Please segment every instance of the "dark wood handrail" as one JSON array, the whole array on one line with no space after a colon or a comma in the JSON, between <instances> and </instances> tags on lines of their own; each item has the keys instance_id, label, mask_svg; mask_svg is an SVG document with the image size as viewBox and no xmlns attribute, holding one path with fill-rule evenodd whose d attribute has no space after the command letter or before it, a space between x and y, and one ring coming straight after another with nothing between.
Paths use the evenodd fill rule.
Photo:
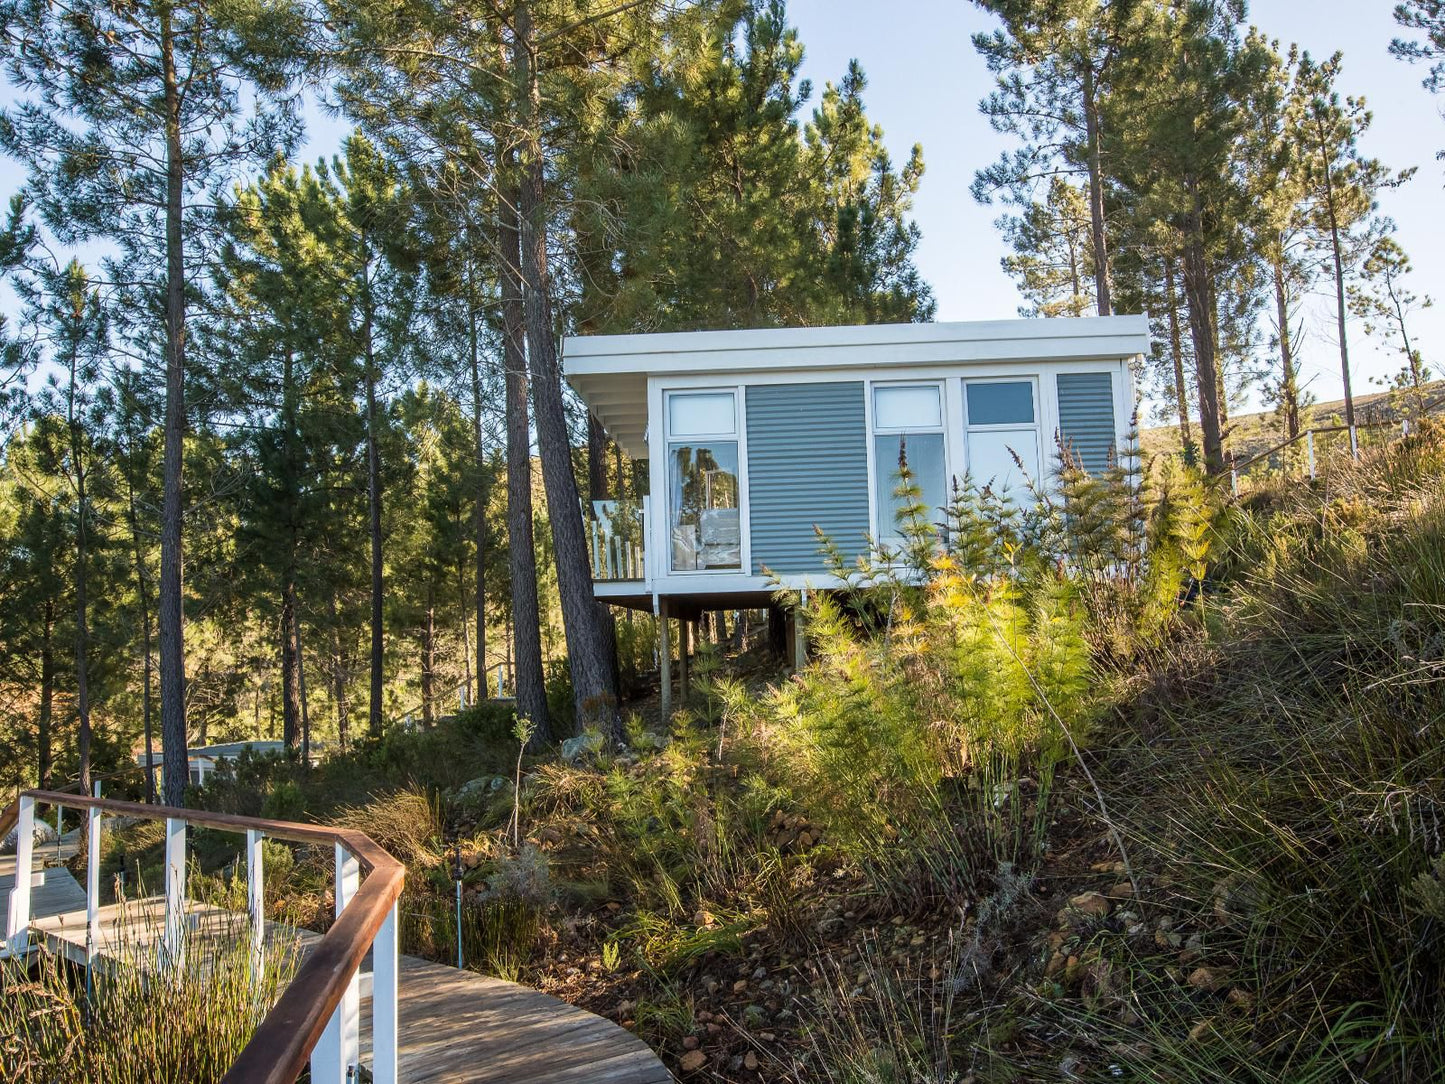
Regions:
<instances>
[{"instance_id":1,"label":"dark wood handrail","mask_svg":"<svg viewBox=\"0 0 1445 1084\"><path fill-rule=\"evenodd\" d=\"M91 797L59 791L26 790L21 795L51 805L98 810L107 814L153 820L179 819L193 825L231 832L259 831L268 837L307 844L339 844L356 857L366 876L346 907L314 946L223 1079L223 1084L294 1084L305 1068L311 1053L403 889L405 866L363 833L352 830ZM0 813L0 839L19 821L19 799Z\"/></svg>"}]
</instances>

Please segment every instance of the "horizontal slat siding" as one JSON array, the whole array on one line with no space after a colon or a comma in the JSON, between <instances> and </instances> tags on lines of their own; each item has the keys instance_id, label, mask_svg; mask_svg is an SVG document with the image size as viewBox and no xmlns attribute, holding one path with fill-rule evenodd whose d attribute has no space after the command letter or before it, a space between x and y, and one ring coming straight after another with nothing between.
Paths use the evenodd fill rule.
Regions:
<instances>
[{"instance_id":1,"label":"horizontal slat siding","mask_svg":"<svg viewBox=\"0 0 1445 1084\"><path fill-rule=\"evenodd\" d=\"M1108 469L1115 457L1117 433L1111 372L1095 372L1091 373L1062 373L1057 375L1057 385L1060 433L1063 443L1080 462L1086 471L1096 475Z\"/></svg>"},{"instance_id":2,"label":"horizontal slat siding","mask_svg":"<svg viewBox=\"0 0 1445 1084\"><path fill-rule=\"evenodd\" d=\"M865 405L862 381L777 385L753 385L746 388L746 417L751 553L754 574L761 574L764 568L777 573L807 573L824 571L814 527L816 523L850 558L863 550L868 526L868 484Z\"/></svg>"}]
</instances>

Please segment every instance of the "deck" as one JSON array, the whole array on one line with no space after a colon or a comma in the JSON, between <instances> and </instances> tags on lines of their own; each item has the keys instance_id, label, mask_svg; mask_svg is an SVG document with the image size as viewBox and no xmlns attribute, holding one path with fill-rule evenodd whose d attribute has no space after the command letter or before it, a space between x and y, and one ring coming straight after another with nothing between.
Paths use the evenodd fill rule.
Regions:
<instances>
[{"instance_id":1,"label":"deck","mask_svg":"<svg viewBox=\"0 0 1445 1084\"><path fill-rule=\"evenodd\" d=\"M409 1084L462 1084L466 1082L513 1082L523 1084L668 1084L674 1079L653 1052L635 1036L607 1020L525 986L403 955L400 959L398 1076ZM52 951L82 964L85 958L86 920L84 892L64 867L36 868L32 892L32 936ZM100 908L101 939L96 952L102 961L155 959L164 925L164 899L155 897ZM207 939L229 935L245 915L191 902L187 904L188 952L200 952ZM320 935L268 922L267 940L273 944L297 944L301 955ZM361 1062L370 1064L370 972L361 974ZM0 900L6 899L14 877L14 857L8 856L8 867L0 862ZM51 844L45 857L52 860L56 850Z\"/></svg>"}]
</instances>

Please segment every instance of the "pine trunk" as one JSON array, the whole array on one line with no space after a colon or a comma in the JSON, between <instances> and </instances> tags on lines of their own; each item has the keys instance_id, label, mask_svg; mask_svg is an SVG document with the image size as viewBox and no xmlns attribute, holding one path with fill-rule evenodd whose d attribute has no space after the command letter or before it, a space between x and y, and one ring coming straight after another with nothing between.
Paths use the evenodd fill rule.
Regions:
<instances>
[{"instance_id":1,"label":"pine trunk","mask_svg":"<svg viewBox=\"0 0 1445 1084\"><path fill-rule=\"evenodd\" d=\"M1203 457L1207 473L1218 474L1224 470L1221 414L1218 396L1218 375L1214 336L1214 319L1211 287L1202 234L1202 213L1196 198L1195 206L1185 221L1183 251L1183 283L1195 360Z\"/></svg>"},{"instance_id":2,"label":"pine trunk","mask_svg":"<svg viewBox=\"0 0 1445 1084\"><path fill-rule=\"evenodd\" d=\"M373 316L368 262L363 267L363 335L365 378L369 532L371 567L371 578L369 730L373 737L379 737L383 730L383 707L384 667L382 502L379 436L380 414L377 391L378 375L376 371L373 338Z\"/></svg>"},{"instance_id":3,"label":"pine trunk","mask_svg":"<svg viewBox=\"0 0 1445 1084\"><path fill-rule=\"evenodd\" d=\"M1355 413L1353 397L1347 331L1347 314L1341 234L1334 202L1332 182L1326 172L1327 200L1336 300L1337 330L1340 353L1346 425L1352 429L1355 425ZM1351 446L1353 451L1354 442L1352 437Z\"/></svg>"},{"instance_id":4,"label":"pine trunk","mask_svg":"<svg viewBox=\"0 0 1445 1084\"><path fill-rule=\"evenodd\" d=\"M477 301L473 290L470 242L467 257L468 281L468 321L472 399L472 418L477 478L474 505L475 580L474 597L476 631L475 648L476 701L480 703L488 698L486 667L486 606L485 575L487 555L486 538L486 514L489 497L486 460L483 436L482 386L477 323ZM468 242L472 238L468 229Z\"/></svg>"},{"instance_id":5,"label":"pine trunk","mask_svg":"<svg viewBox=\"0 0 1445 1084\"><path fill-rule=\"evenodd\" d=\"M293 570L287 568L282 587L282 604L277 628L282 676L282 738L287 752L294 752L299 748L300 736L299 702L300 698L294 629L296 598Z\"/></svg>"},{"instance_id":6,"label":"pine trunk","mask_svg":"<svg viewBox=\"0 0 1445 1084\"><path fill-rule=\"evenodd\" d=\"M342 752L346 750L349 737L349 701L347 693L347 662L344 656L336 595L334 587L328 595L328 621L330 626L332 662L331 672L332 692L339 746Z\"/></svg>"},{"instance_id":7,"label":"pine trunk","mask_svg":"<svg viewBox=\"0 0 1445 1084\"><path fill-rule=\"evenodd\" d=\"M428 730L435 724L435 672L436 650L435 623L435 595L434 586L429 582L427 589L421 647L421 685L423 726Z\"/></svg>"},{"instance_id":8,"label":"pine trunk","mask_svg":"<svg viewBox=\"0 0 1445 1084\"><path fill-rule=\"evenodd\" d=\"M165 309L165 385L161 561L158 608L164 799L167 805L182 806L189 777L186 717L186 691L183 623L182 492L183 444L185 433L184 382L185 358L185 274L183 252L183 158L180 90L175 63L173 31L170 10L162 6L161 47L164 88L166 162L165 227L166 266Z\"/></svg>"},{"instance_id":9,"label":"pine trunk","mask_svg":"<svg viewBox=\"0 0 1445 1084\"><path fill-rule=\"evenodd\" d=\"M1193 435L1191 431L1186 378L1184 364L1181 329L1179 319L1175 270L1172 256L1166 255L1164 260L1166 295L1166 305L1168 312L1171 354L1174 374L1176 405L1180 428L1181 446L1187 458L1192 458Z\"/></svg>"},{"instance_id":10,"label":"pine trunk","mask_svg":"<svg viewBox=\"0 0 1445 1084\"><path fill-rule=\"evenodd\" d=\"M127 482L128 498L128 514L135 560L136 588L141 619L143 643L143 681L142 694L143 734L146 771L146 801L153 804L157 801L154 764L152 686L153 666L151 617L145 571L144 553L135 498L134 481L128 474Z\"/></svg>"},{"instance_id":11,"label":"pine trunk","mask_svg":"<svg viewBox=\"0 0 1445 1084\"><path fill-rule=\"evenodd\" d=\"M1101 138L1098 93L1093 68L1085 64L1083 85L1083 100L1087 146L1090 219L1095 269L1096 307L1099 316L1112 315L1112 306L1108 251L1102 185Z\"/></svg>"},{"instance_id":12,"label":"pine trunk","mask_svg":"<svg viewBox=\"0 0 1445 1084\"><path fill-rule=\"evenodd\" d=\"M518 714L534 723L533 745L538 748L552 740L543 669L531 488L531 446L524 334L524 308L519 270L521 236L515 221L515 201L511 208L500 208L498 232L503 300L503 349L507 443L507 528L512 601L511 613L514 693ZM515 167L514 155L508 155L509 174Z\"/></svg>"},{"instance_id":13,"label":"pine trunk","mask_svg":"<svg viewBox=\"0 0 1445 1084\"><path fill-rule=\"evenodd\" d=\"M574 474L554 335L547 250L546 207L539 87L530 4L521 1L516 7L516 73L522 124L520 135L522 158L519 207L522 247L521 269L528 350L539 449L550 522L578 726L596 726L616 741L622 737L620 716L593 589L576 478Z\"/></svg>"},{"instance_id":14,"label":"pine trunk","mask_svg":"<svg viewBox=\"0 0 1445 1084\"><path fill-rule=\"evenodd\" d=\"M293 601L292 616L292 625L295 648L295 655L301 729L301 761L303 766L310 767L310 737L309 714L306 685L303 643L298 604Z\"/></svg>"},{"instance_id":15,"label":"pine trunk","mask_svg":"<svg viewBox=\"0 0 1445 1084\"><path fill-rule=\"evenodd\" d=\"M92 730L89 689L88 560L88 508L83 443L78 421L74 416L75 373L72 368L71 379L72 398L70 430L72 465L75 472L77 497L77 529L74 579L77 624L75 646L78 730L77 740L81 793L91 795L91 756Z\"/></svg>"},{"instance_id":16,"label":"pine trunk","mask_svg":"<svg viewBox=\"0 0 1445 1084\"><path fill-rule=\"evenodd\" d=\"M1288 439L1292 440L1299 436L1300 426L1298 391L1291 340L1288 299L1282 262L1276 259L1273 264L1273 274L1281 364L1280 401L1284 411Z\"/></svg>"},{"instance_id":17,"label":"pine trunk","mask_svg":"<svg viewBox=\"0 0 1445 1084\"><path fill-rule=\"evenodd\" d=\"M40 656L41 677L37 735L37 774L40 789L49 789L52 766L53 711L55 680L54 637L54 602L48 597L42 607L42 634Z\"/></svg>"}]
</instances>

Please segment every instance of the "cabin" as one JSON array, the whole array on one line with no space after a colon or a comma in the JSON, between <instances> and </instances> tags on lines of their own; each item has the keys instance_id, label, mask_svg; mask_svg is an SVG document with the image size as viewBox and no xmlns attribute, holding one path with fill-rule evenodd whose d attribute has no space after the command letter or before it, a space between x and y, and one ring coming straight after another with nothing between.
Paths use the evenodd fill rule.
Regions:
<instances>
[{"instance_id":1,"label":"cabin","mask_svg":"<svg viewBox=\"0 0 1445 1084\"><path fill-rule=\"evenodd\" d=\"M596 598L609 603L688 620L705 611L766 606L777 581L801 590L825 590L834 583L821 558L816 526L851 556L866 549L868 539L896 539L896 472L901 448L929 507L945 506L955 478L991 485L999 495L1019 494L1027 476L1049 486L1061 444L1091 472L1107 468L1127 435L1135 403L1133 364L1150 349L1144 316L1070 318L568 337L563 346L563 374L626 457L646 462L647 491L639 501L595 501L589 525Z\"/></svg>"}]
</instances>

